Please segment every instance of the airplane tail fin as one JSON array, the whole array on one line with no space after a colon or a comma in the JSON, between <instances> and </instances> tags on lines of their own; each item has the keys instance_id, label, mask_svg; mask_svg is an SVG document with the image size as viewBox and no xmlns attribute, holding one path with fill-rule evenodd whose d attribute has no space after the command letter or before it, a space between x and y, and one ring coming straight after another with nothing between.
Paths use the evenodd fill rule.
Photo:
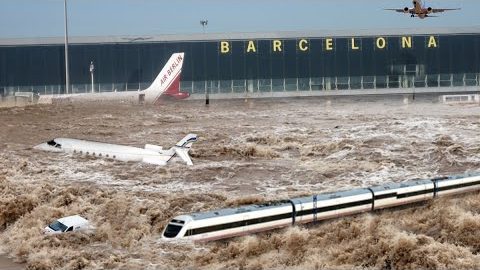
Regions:
<instances>
[{"instance_id":1,"label":"airplane tail fin","mask_svg":"<svg viewBox=\"0 0 480 270\"><path fill-rule=\"evenodd\" d=\"M144 91L145 95L145 99L152 103L157 103L161 95L165 92L178 92L180 88L180 77L182 69L184 57L184 53L174 53L170 58L159 74L150 86Z\"/></svg>"},{"instance_id":2,"label":"airplane tail fin","mask_svg":"<svg viewBox=\"0 0 480 270\"><path fill-rule=\"evenodd\" d=\"M197 141L197 135L195 134L189 134L186 136L175 145L172 149L179 158L188 165L193 165L193 163L188 153L193 143Z\"/></svg>"}]
</instances>

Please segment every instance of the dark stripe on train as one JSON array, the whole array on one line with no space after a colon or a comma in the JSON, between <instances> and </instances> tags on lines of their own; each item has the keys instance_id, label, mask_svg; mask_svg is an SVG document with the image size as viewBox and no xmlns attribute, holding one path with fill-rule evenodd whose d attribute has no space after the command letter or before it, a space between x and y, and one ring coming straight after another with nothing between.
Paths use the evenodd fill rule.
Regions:
<instances>
[{"instance_id":1,"label":"dark stripe on train","mask_svg":"<svg viewBox=\"0 0 480 270\"><path fill-rule=\"evenodd\" d=\"M344 209L353 207L358 206L370 204L372 203L372 199L368 199L366 200L358 201L328 206L326 207L317 207L317 214L323 212L328 212L328 211ZM300 216L309 215L314 213L314 208L306 210L300 211L297 212L296 216ZM318 202L321 203L321 201Z\"/></svg>"},{"instance_id":2,"label":"dark stripe on train","mask_svg":"<svg viewBox=\"0 0 480 270\"><path fill-rule=\"evenodd\" d=\"M474 181L476 182L472 182L466 183L453 185L442 187L437 187L437 192L442 191L448 190L461 188L473 186L478 185L480 185L480 181ZM440 181L439 183L441 183Z\"/></svg>"},{"instance_id":3,"label":"dark stripe on train","mask_svg":"<svg viewBox=\"0 0 480 270\"><path fill-rule=\"evenodd\" d=\"M214 231L218 231L235 228L240 227L262 223L285 219L293 217L293 211L288 213L282 214L277 215L251 219L228 223L198 228L192 229L187 231L185 236L189 236L194 235L206 233Z\"/></svg>"},{"instance_id":4,"label":"dark stripe on train","mask_svg":"<svg viewBox=\"0 0 480 270\"><path fill-rule=\"evenodd\" d=\"M378 195L375 195L374 198L376 200L380 199L384 199L394 197L398 196L397 195L397 194L395 191L394 193L390 193Z\"/></svg>"},{"instance_id":5,"label":"dark stripe on train","mask_svg":"<svg viewBox=\"0 0 480 270\"><path fill-rule=\"evenodd\" d=\"M427 190L422 190L413 192L398 194L396 192L392 193L383 194L374 196L374 200L376 200L390 198L397 197L395 198L399 199L416 196L424 194L428 194L434 192L434 189L425 189Z\"/></svg>"},{"instance_id":6,"label":"dark stripe on train","mask_svg":"<svg viewBox=\"0 0 480 270\"><path fill-rule=\"evenodd\" d=\"M433 187L432 189L429 189L417 191L408 193L398 194L397 197L398 199L410 197L426 194L433 193L434 191Z\"/></svg>"}]
</instances>

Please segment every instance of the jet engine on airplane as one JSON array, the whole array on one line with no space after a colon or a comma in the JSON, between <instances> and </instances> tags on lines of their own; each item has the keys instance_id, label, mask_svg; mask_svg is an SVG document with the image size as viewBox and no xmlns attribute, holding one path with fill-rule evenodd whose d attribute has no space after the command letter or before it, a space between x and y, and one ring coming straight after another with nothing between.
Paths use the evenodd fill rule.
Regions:
<instances>
[{"instance_id":1,"label":"jet engine on airplane","mask_svg":"<svg viewBox=\"0 0 480 270\"><path fill-rule=\"evenodd\" d=\"M407 7L406 7L402 10L404 10L404 13L408 13L409 12L409 8Z\"/></svg>"},{"instance_id":2,"label":"jet engine on airplane","mask_svg":"<svg viewBox=\"0 0 480 270\"><path fill-rule=\"evenodd\" d=\"M428 13L432 13L433 11L434 10L430 7L428 7L427 10Z\"/></svg>"}]
</instances>

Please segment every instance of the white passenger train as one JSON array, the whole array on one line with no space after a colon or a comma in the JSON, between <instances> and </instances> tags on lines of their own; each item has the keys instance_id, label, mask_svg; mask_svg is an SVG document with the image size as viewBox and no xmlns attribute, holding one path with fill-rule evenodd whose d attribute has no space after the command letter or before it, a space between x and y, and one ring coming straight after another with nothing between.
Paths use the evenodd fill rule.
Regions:
<instances>
[{"instance_id":1,"label":"white passenger train","mask_svg":"<svg viewBox=\"0 0 480 270\"><path fill-rule=\"evenodd\" d=\"M258 204L207 212L176 216L169 223L162 234L162 238L185 238L203 242L226 238L294 225L307 223L359 213L425 201L441 196L480 190L480 172L434 179L408 182L368 188L312 196L262 204Z\"/></svg>"}]
</instances>

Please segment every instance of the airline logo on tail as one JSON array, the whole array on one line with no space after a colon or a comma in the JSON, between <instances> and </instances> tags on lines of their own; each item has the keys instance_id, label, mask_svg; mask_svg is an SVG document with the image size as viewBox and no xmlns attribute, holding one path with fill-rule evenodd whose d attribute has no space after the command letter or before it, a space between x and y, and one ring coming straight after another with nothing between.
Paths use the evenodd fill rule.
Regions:
<instances>
[{"instance_id":1,"label":"airline logo on tail","mask_svg":"<svg viewBox=\"0 0 480 270\"><path fill-rule=\"evenodd\" d=\"M180 66L181 69L181 65L183 62L183 53L178 55L175 62L173 62L167 71L167 74L164 74L162 79L161 81L161 85L163 85L167 80L174 72L177 67Z\"/></svg>"},{"instance_id":2,"label":"airline logo on tail","mask_svg":"<svg viewBox=\"0 0 480 270\"><path fill-rule=\"evenodd\" d=\"M186 98L190 95L185 92L180 92L180 77L184 59L184 53L174 53L170 58L150 87L145 90L145 99L152 103L157 104L160 100L161 95L168 96L172 97L176 99L181 99Z\"/></svg>"}]
</instances>

